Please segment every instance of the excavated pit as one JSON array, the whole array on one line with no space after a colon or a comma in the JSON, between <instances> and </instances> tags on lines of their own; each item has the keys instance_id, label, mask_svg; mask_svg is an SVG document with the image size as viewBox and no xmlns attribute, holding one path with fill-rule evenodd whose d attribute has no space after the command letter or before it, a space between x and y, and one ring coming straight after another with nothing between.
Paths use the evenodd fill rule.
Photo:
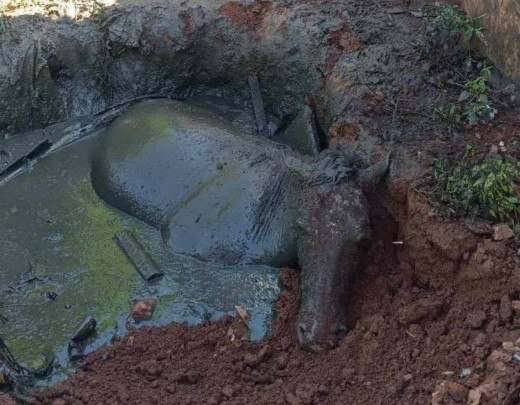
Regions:
<instances>
[{"instance_id":1,"label":"excavated pit","mask_svg":"<svg viewBox=\"0 0 520 405\"><path fill-rule=\"evenodd\" d=\"M9 16L2 24L0 51L5 63L0 71L0 130L5 139L0 143L0 224L3 231L0 253L16 271L0 272L0 334L19 363L31 368L45 367L49 358L56 355L55 370L38 384L53 385L72 371L67 348L71 335L87 314L98 319L98 334L85 349L86 354L116 339L115 345L89 355L78 375L49 393L37 394L43 404L56 399L88 398L83 402L127 402L124 391L147 404L158 399L149 377L135 381L134 376L146 372L141 363L155 360L165 371L159 386L175 384L175 391L161 390L161 398L204 403L228 384L236 384L236 402L282 403L309 391L316 403L427 403L439 379L456 379L461 368L473 367L477 375L468 387L486 383L491 372L479 366L502 341L516 341L517 317L500 318L501 302L519 298L520 290L513 243L500 244L469 231L462 223L439 218L424 197L409 189L413 180L421 176L434 157L452 145L425 112L451 94L430 84L431 73L409 38L420 26L419 17L390 2L368 1L306 1L254 2L200 1L195 5L178 1L124 1L84 20L34 15ZM160 231L103 203L90 182L91 153L103 139L103 129L135 102L154 97L200 103L248 135L258 132L250 81L257 76L269 131L282 137L306 108L312 109L321 146L356 150L370 163L381 160L390 148L395 153L386 186L367 191L373 235L364 270L356 275L349 290L347 336L334 350L316 355L299 350L293 332L298 304L298 287L293 274L279 286L279 269L250 265L211 267L186 257L176 258L159 249ZM208 325L204 321L235 313L235 304L245 306L252 316L253 338L275 330L268 342L274 353L264 365L242 368L244 356L265 346L251 345L238 337L237 326L226 321ZM113 240L114 235L131 228L161 269L170 269L157 284L147 285ZM159 300L153 319L142 326L168 325L172 322L204 323L200 328L171 327L133 332L125 339L132 300L152 296ZM209 384L183 384L175 379L180 367L208 376ZM470 315L481 310L487 314L481 326L473 328ZM283 356L290 359L288 370L272 372ZM513 378L498 383L512 388ZM487 335L484 343L473 343L483 334ZM96 375L107 383L99 386Z\"/></svg>"},{"instance_id":2,"label":"excavated pit","mask_svg":"<svg viewBox=\"0 0 520 405\"><path fill-rule=\"evenodd\" d=\"M328 143L325 133L334 112L319 100L330 90L323 89L322 62L329 58L330 51L321 45L330 30L335 38L344 34L334 28L342 25L340 17L323 19L324 14L308 15L307 6L293 7L262 2L247 7L239 3L209 2L193 7L179 1L154 7L135 5L106 9L102 21L87 19L80 21L33 16L7 18L1 47L8 69L0 91L3 169L0 174L2 243L11 258L2 267L2 319L0 331L10 355L23 370L37 370L46 377L35 382L39 385L53 384L70 373L76 353L69 339L84 318L91 315L97 320L97 335L84 343L80 353L87 354L136 327L127 319L132 300L152 297L159 303L152 321L140 322L140 326L165 325L174 321L194 324L235 312L235 306L243 306L250 314L251 337L256 340L268 335L274 315L273 304L280 292L277 268L251 264L210 265L182 256L173 256L163 247L160 231L106 204L95 192L89 175L107 125L128 108L142 100L168 97L208 109L245 136L267 136L305 154L314 154ZM130 229L165 275L158 281L145 284L113 237ZM32 384L30 377L22 383Z\"/></svg>"}]
</instances>

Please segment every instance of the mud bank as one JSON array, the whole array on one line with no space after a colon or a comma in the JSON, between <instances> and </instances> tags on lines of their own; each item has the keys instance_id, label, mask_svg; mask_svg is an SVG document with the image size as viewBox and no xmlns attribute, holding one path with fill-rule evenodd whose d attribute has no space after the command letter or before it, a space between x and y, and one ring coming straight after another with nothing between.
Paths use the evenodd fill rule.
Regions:
<instances>
[{"instance_id":1,"label":"mud bank","mask_svg":"<svg viewBox=\"0 0 520 405\"><path fill-rule=\"evenodd\" d=\"M358 135L367 131L385 139L416 137L418 128L407 125L405 131L391 114L380 114L385 99L405 90L407 95L400 108L426 108L438 95L436 91L418 91L426 74L411 38L423 21L408 11L393 13L391 1L386 8L376 1L362 3L352 0L318 2L264 1L244 6L243 2L223 1L199 2L195 5L176 0L172 2L156 1L144 4L138 1L121 2L85 19L38 15L4 15L0 53L5 63L0 73L0 132L11 135L58 121L99 112L106 107L137 96L157 94L174 98L185 98L199 93L228 94L233 98L249 99L246 77L254 71L258 74L267 112L283 123L300 109L306 97L312 97L319 112L322 129L340 138ZM424 122L418 127L424 129Z\"/></svg>"}]
</instances>

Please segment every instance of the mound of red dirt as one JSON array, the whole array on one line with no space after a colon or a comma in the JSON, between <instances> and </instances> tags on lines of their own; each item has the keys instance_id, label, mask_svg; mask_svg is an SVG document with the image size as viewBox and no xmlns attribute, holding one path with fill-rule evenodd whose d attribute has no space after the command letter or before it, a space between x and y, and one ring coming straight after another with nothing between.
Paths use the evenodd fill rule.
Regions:
<instances>
[{"instance_id":1,"label":"mound of red dirt","mask_svg":"<svg viewBox=\"0 0 520 405\"><path fill-rule=\"evenodd\" d=\"M320 353L304 352L297 346L294 334L294 319L298 305L298 277L296 272L285 271L282 278L285 289L278 303L278 319L274 337L255 345L242 338L243 326L237 318L193 328L181 325L137 331L121 341L86 358L77 375L49 391L35 394L34 403L69 404L368 404L517 404L518 395L520 348L520 268L514 240L495 242L491 237L476 234L463 224L439 219L419 194L411 193L392 215L380 205L374 209L373 220L378 224L367 268L353 283L350 304L350 329L345 339L336 347ZM402 190L395 188L388 194L403 197Z\"/></svg>"}]
</instances>

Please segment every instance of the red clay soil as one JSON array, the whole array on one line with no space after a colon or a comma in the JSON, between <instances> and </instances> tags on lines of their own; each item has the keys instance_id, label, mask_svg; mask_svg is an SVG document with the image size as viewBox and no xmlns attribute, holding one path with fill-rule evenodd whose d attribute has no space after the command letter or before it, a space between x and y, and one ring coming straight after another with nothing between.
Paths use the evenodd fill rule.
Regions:
<instances>
[{"instance_id":1,"label":"red clay soil","mask_svg":"<svg viewBox=\"0 0 520 405\"><path fill-rule=\"evenodd\" d=\"M298 277L296 272L285 271L281 279L285 289L278 303L278 319L273 338L257 345L241 339L241 321L230 319L194 328L181 325L138 331L111 346L89 356L75 376L49 391L34 395L34 403L57 404L290 404L434 404L518 404L519 365L515 364L516 342L520 335L520 307L520 268L514 240L495 242L487 235L476 235L461 223L447 222L436 215L421 195L404 191L395 183L386 194L386 200L374 208L373 221L377 224L367 269L353 282L349 308L351 328L346 337L337 347L316 354L298 349L294 334L294 320L298 305Z\"/></svg>"},{"instance_id":2,"label":"red clay soil","mask_svg":"<svg viewBox=\"0 0 520 405\"><path fill-rule=\"evenodd\" d=\"M240 26L249 31L258 31L258 29L262 24L265 18L271 10L273 6L273 3L269 1L259 1L261 2L256 2L252 5L248 6L239 2L230 2L223 5L219 11L220 15L229 20L235 25Z\"/></svg>"}]
</instances>

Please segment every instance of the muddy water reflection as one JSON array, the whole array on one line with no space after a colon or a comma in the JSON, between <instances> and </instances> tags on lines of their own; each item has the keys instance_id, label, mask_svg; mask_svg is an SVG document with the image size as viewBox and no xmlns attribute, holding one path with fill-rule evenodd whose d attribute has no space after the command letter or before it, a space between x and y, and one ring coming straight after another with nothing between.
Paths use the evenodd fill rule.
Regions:
<instances>
[{"instance_id":1,"label":"muddy water reflection","mask_svg":"<svg viewBox=\"0 0 520 405\"><path fill-rule=\"evenodd\" d=\"M252 336L257 339L263 336L268 329L272 318L272 304L279 294L277 269L264 266L219 266L205 263L186 257L172 255L164 246L159 231L136 219L106 205L93 191L90 179L89 154L103 136L98 134L50 156L26 173L0 188L0 254L0 313L7 321L0 323L0 334L19 362L34 368L42 364L45 358L56 356L59 367L47 383L61 379L68 371L67 346L72 332L86 315L93 315L98 321L98 335L88 349L94 349L108 342L115 334L124 334L127 315L133 298L154 296L158 299L158 306L153 319L143 324L163 325L174 321L196 323L234 312L234 305L242 305L252 313ZM145 283L114 241L114 234L124 230L132 231L165 273L164 277L152 284Z\"/></svg>"}]
</instances>

